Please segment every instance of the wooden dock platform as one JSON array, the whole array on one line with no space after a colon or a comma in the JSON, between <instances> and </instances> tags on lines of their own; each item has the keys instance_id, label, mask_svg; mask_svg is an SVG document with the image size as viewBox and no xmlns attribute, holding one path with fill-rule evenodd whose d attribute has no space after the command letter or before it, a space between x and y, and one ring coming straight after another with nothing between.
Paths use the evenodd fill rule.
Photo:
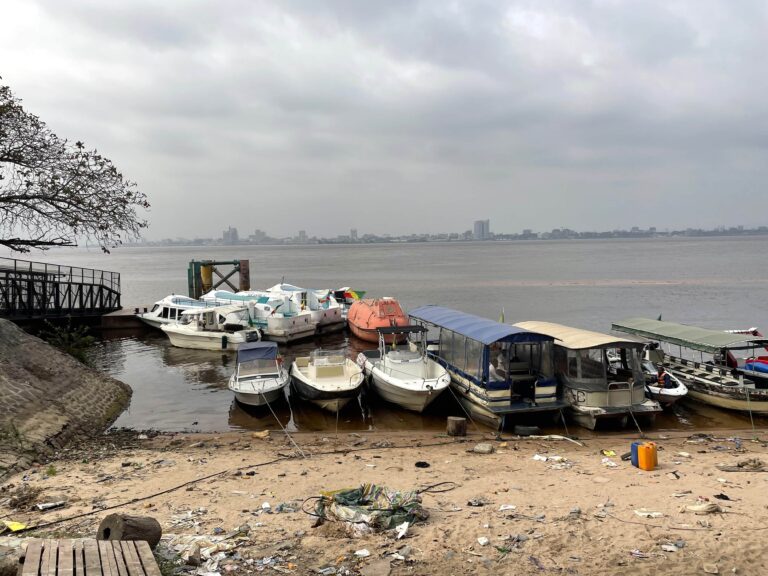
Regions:
<instances>
[{"instance_id":1,"label":"wooden dock platform","mask_svg":"<svg viewBox=\"0 0 768 576\"><path fill-rule=\"evenodd\" d=\"M160 570L149 546L146 541L127 541L87 539L83 540L63 539L34 539L28 544L19 575L24 576L162 576Z\"/></svg>"}]
</instances>

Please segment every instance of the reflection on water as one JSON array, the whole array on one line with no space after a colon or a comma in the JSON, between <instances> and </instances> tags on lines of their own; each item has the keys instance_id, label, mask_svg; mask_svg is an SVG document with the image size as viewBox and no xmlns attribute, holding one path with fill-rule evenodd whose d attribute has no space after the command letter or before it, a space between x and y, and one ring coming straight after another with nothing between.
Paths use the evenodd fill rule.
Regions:
<instances>
[{"instance_id":1,"label":"reflection on water","mask_svg":"<svg viewBox=\"0 0 768 576\"><path fill-rule=\"evenodd\" d=\"M289 431L317 431L412 430L444 430L447 415L464 416L462 409L450 391L443 394L422 414L410 412L382 400L369 388L364 388L358 399L347 404L337 416L297 397L287 387L284 397L268 407L245 407L236 402L226 383L235 367L235 354L173 348L161 332L149 331L136 336L102 340L94 349L92 359L96 367L129 384L134 392L130 407L115 424L141 429L212 431L277 429L282 426ZM689 400L657 416L655 429L659 431L751 427L749 414L725 411ZM373 347L342 332L311 341L280 348L288 365L299 355L306 355L316 347L345 348L349 357L355 358L359 351ZM546 433L563 433L560 423L544 422L534 414L527 423L538 424ZM754 421L757 427L768 426L768 418L755 416ZM585 431L578 429L578 435L585 435Z\"/></svg>"},{"instance_id":2,"label":"reflection on water","mask_svg":"<svg viewBox=\"0 0 768 576\"><path fill-rule=\"evenodd\" d=\"M137 336L102 340L92 355L95 365L112 376L128 383L134 392L130 408L117 420L116 426L165 430L191 430L220 431L230 429L258 430L279 428L277 421L289 431L354 431L378 429L444 430L446 415L462 415L461 408L450 393L442 395L422 415L410 412L380 400L372 390L365 388L356 401L348 403L337 416L297 397L287 387L284 397L266 407L246 407L236 402L233 395L227 388L227 382L235 367L235 354L172 347L162 332L150 331ZM345 349L349 358L355 358L360 351L370 349L373 345L342 333L336 333L311 341L281 347L286 363L290 364L296 356L308 355L314 348Z\"/></svg>"}]
</instances>

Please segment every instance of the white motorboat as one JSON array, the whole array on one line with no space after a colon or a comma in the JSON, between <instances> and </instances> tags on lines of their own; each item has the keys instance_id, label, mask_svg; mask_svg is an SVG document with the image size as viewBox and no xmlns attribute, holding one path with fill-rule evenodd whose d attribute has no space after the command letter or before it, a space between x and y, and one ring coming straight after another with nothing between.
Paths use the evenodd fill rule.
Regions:
<instances>
[{"instance_id":1,"label":"white motorboat","mask_svg":"<svg viewBox=\"0 0 768 576\"><path fill-rule=\"evenodd\" d=\"M669 377L669 386L663 387L659 384L657 363L663 363L663 354L658 355L656 350L651 350L647 345L640 363L642 372L645 378L645 386L646 396L658 402L663 407L669 407L687 395L688 389L678 378L669 372L665 372ZM617 350L608 350L607 354L609 362L609 372L616 374L620 371L628 369Z\"/></svg>"},{"instance_id":2,"label":"white motorboat","mask_svg":"<svg viewBox=\"0 0 768 576\"><path fill-rule=\"evenodd\" d=\"M406 409L420 413L449 386L451 378L445 368L427 356L426 349L426 329L416 325L379 328L379 350L361 352L358 356L358 364L363 366L372 386L384 400L397 404ZM395 343L388 347L384 339L388 336L390 340L396 340L396 336L401 334L421 336L421 342L417 343L411 341L398 347Z\"/></svg>"},{"instance_id":3,"label":"white motorboat","mask_svg":"<svg viewBox=\"0 0 768 576\"><path fill-rule=\"evenodd\" d=\"M311 352L309 356L297 357L292 364L291 373L294 388L300 397L311 402L324 409L336 413L351 400L357 397L364 380L363 370L353 361L346 357L343 350L322 350L318 349Z\"/></svg>"},{"instance_id":4,"label":"white motorboat","mask_svg":"<svg viewBox=\"0 0 768 576\"><path fill-rule=\"evenodd\" d=\"M270 288L266 291L279 297L287 296L302 310L309 310L312 321L316 323L318 332L327 333L342 330L345 326L346 322L343 316L343 308L329 290L306 289L289 284L281 283Z\"/></svg>"},{"instance_id":5,"label":"white motorboat","mask_svg":"<svg viewBox=\"0 0 768 576\"><path fill-rule=\"evenodd\" d=\"M264 406L272 403L284 397L284 390L291 380L284 366L276 342L255 342L243 344L237 351L237 366L229 380L228 387L235 395L236 401L249 406Z\"/></svg>"},{"instance_id":6,"label":"white motorboat","mask_svg":"<svg viewBox=\"0 0 768 576\"><path fill-rule=\"evenodd\" d=\"M241 305L225 305L208 308L195 308L181 312L181 321L175 323L162 325L161 328L168 336L172 345L183 348L231 351L237 350L242 344L259 341L261 337L261 331L252 325L247 308Z\"/></svg>"},{"instance_id":7,"label":"white motorboat","mask_svg":"<svg viewBox=\"0 0 768 576\"><path fill-rule=\"evenodd\" d=\"M316 324L312 319L311 314L308 310L302 311L300 307L287 296L254 291L241 292L236 294L228 291L216 290L203 295L202 300L211 301L226 302L243 306L247 306L253 323L263 331L264 338L277 342L286 343L310 337L316 333Z\"/></svg>"},{"instance_id":8,"label":"white motorboat","mask_svg":"<svg viewBox=\"0 0 768 576\"><path fill-rule=\"evenodd\" d=\"M183 296L175 295L169 295L155 303L151 310L137 315L140 320L153 327L159 329L162 325L175 323L181 320L181 315L185 310L208 308L223 304L222 302L210 301L203 301Z\"/></svg>"}]
</instances>

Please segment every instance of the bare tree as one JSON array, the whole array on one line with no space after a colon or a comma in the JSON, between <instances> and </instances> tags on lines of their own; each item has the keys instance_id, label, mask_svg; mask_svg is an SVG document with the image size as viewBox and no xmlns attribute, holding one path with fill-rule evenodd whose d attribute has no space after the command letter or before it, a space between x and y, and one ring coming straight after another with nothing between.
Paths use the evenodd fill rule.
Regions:
<instances>
[{"instance_id":1,"label":"bare tree","mask_svg":"<svg viewBox=\"0 0 768 576\"><path fill-rule=\"evenodd\" d=\"M34 248L45 249L54 246L76 246L79 241L94 241L106 252L119 245L126 239L137 238L147 222L138 215L138 210L150 208L146 196L138 190L135 183L125 179L109 159L102 156L95 150L87 150L82 142L71 143L58 137L38 117L27 112L8 87L0 84L0 245L19 252L27 252Z\"/></svg>"}]
</instances>

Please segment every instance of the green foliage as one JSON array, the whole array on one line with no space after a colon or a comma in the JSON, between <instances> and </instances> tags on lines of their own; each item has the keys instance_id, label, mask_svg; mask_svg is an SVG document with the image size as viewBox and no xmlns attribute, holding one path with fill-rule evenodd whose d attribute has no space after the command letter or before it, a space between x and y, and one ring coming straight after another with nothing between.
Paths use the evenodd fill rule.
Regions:
<instances>
[{"instance_id":1,"label":"green foliage","mask_svg":"<svg viewBox=\"0 0 768 576\"><path fill-rule=\"evenodd\" d=\"M95 343L96 339L88 333L88 327L82 325L73 328L69 321L66 326L57 326L45 320L46 329L40 333L41 338L53 346L69 354L80 361L85 364L89 364L89 360L87 354L88 349Z\"/></svg>"},{"instance_id":2,"label":"green foliage","mask_svg":"<svg viewBox=\"0 0 768 576\"><path fill-rule=\"evenodd\" d=\"M72 143L57 136L37 117L24 109L9 87L0 85L0 245L19 252L27 252L33 248L46 249L52 246L76 246L79 240L95 241L105 253L122 243L124 238L137 238L147 222L138 216L137 210L150 208L147 199L133 182L126 180L113 164L95 150L88 150L82 142Z\"/></svg>"},{"instance_id":3,"label":"green foliage","mask_svg":"<svg viewBox=\"0 0 768 576\"><path fill-rule=\"evenodd\" d=\"M56 467L52 464L50 464L46 469L46 474L49 478L50 477L56 476L57 472L57 471Z\"/></svg>"}]
</instances>

